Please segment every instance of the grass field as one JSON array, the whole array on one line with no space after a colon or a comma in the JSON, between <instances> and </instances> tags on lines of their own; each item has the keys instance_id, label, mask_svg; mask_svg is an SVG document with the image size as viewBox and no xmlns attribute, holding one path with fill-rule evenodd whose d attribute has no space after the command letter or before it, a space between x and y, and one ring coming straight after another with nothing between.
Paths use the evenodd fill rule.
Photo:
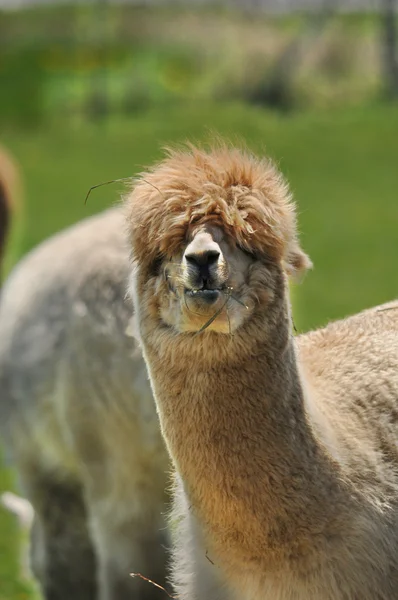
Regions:
<instances>
[{"instance_id":1,"label":"grass field","mask_svg":"<svg viewBox=\"0 0 398 600\"><path fill-rule=\"evenodd\" d=\"M398 224L398 106L384 105L336 112L300 113L284 116L243 106L184 105L167 111L148 111L134 117L106 122L102 127L87 125L74 128L66 125L37 130L11 130L3 132L1 141L14 153L23 169L26 196L24 220L24 234L17 252L22 254L53 232L111 204L118 199L120 186L107 186L93 192L86 207L83 200L89 187L100 182L133 175L145 165L160 157L162 144L187 139L204 139L214 130L234 140L241 138L256 152L267 152L275 158L290 181L298 206L301 237L304 247L313 260L315 267L302 284L294 288L294 311L297 329L303 330L397 296ZM17 532L13 521L0 508L0 600L30 599L26 586L17 581ZM4 470L0 475L0 488L10 486L9 475ZM12 261L18 257L14 247Z\"/></svg>"},{"instance_id":2,"label":"grass field","mask_svg":"<svg viewBox=\"0 0 398 600\"><path fill-rule=\"evenodd\" d=\"M0 123L45 121L49 115L78 114L90 118L105 108L114 114L132 114L142 108L174 105L177 101L245 101L256 105L278 107L287 111L305 107L338 107L368 103L386 92L381 46L382 32L378 14L331 14L326 15L300 13L285 15L258 14L255 18L248 11L218 10L207 3L207 7L193 11L190 3L178 3L178 8L157 3L155 7L108 3L83 3L78 6L67 2L57 6L51 5L1 13L0 26L2 53L0 64Z\"/></svg>"}]
</instances>

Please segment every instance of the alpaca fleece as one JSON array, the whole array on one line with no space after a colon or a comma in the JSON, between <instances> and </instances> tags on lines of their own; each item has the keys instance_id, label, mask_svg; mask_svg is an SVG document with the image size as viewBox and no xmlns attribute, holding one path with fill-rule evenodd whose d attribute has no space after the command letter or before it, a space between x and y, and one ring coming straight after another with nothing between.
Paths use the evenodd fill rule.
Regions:
<instances>
[{"instance_id":1,"label":"alpaca fleece","mask_svg":"<svg viewBox=\"0 0 398 600\"><path fill-rule=\"evenodd\" d=\"M123 234L124 218L119 209L113 209L83 221L43 242L18 264L3 286L0 305L0 431L3 445L17 472L22 494L34 505L34 520L31 535L31 567L40 584L44 600L155 600L162 595L157 589L129 573L138 572L161 583L165 581L168 537L164 513L166 509L169 460L160 434L156 412L144 362L134 340L127 332L134 307L125 299L130 259Z\"/></svg>"},{"instance_id":2,"label":"alpaca fleece","mask_svg":"<svg viewBox=\"0 0 398 600\"><path fill-rule=\"evenodd\" d=\"M155 395L162 432L176 470L174 509L176 533L173 582L180 599L190 600L391 600L398 598L398 302L372 309L304 336L293 337L289 301L288 275L304 271L311 263L299 246L293 204L287 186L270 162L223 144L207 150L190 147L167 154L165 160L140 177L125 201L133 265L131 289L136 311L136 326Z\"/></svg>"}]
</instances>

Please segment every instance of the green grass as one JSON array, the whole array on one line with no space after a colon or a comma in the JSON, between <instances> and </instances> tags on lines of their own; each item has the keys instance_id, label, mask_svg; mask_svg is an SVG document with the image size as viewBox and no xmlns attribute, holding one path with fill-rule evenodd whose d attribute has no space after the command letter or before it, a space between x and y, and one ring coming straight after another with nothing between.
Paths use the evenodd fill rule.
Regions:
<instances>
[{"instance_id":1,"label":"green grass","mask_svg":"<svg viewBox=\"0 0 398 600\"><path fill-rule=\"evenodd\" d=\"M302 284L294 288L295 322L300 331L397 296L398 224L398 106L376 106L365 109L323 113L297 113L286 117L238 105L175 106L167 111L152 110L128 119L111 121L100 127L87 124L74 127L53 125L41 130L11 130L3 132L2 142L9 147L23 167L26 193L25 230L19 253L25 252L51 233L111 204L118 199L120 186L108 186L93 192L86 207L83 200L89 187L103 181L133 175L145 165L160 157L162 144L187 139L204 139L213 129L235 140L241 137L256 152L266 151L276 159L289 180L298 204L302 244L313 260L315 267ZM26 599L26 587L16 580L16 529L11 519L0 510L0 600ZM11 483L4 473L0 471L0 487L6 488Z\"/></svg>"},{"instance_id":2,"label":"green grass","mask_svg":"<svg viewBox=\"0 0 398 600\"><path fill-rule=\"evenodd\" d=\"M21 533L14 518L11 518L1 506L0 508L0 600L33 600L37 597L33 585L19 577L20 570L19 561L21 554L21 550L20 546L22 542ZM0 492L12 488L14 481L10 469L4 468L0 470Z\"/></svg>"}]
</instances>

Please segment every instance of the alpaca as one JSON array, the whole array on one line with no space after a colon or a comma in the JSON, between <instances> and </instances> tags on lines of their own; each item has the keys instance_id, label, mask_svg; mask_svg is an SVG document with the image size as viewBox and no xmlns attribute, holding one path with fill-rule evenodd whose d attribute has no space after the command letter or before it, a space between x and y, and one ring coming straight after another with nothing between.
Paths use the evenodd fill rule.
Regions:
<instances>
[{"instance_id":1,"label":"alpaca","mask_svg":"<svg viewBox=\"0 0 398 600\"><path fill-rule=\"evenodd\" d=\"M138 572L160 583L165 581L168 539L165 520L169 459L161 436L145 365L128 330L133 307L125 299L130 258L121 231L125 218L118 207L84 221L46 241L21 261L4 285L0 305L0 428L7 454L16 467L23 493L32 504L35 512L31 540L31 565L46 600L152 600L163 597L161 592L141 579L129 575Z\"/></svg>"},{"instance_id":2,"label":"alpaca","mask_svg":"<svg viewBox=\"0 0 398 600\"><path fill-rule=\"evenodd\" d=\"M176 471L173 512L176 529L173 581L178 598L186 600L391 600L398 596L398 302L375 308L306 335L293 337L287 277L305 272L311 262L299 246L294 205L286 183L270 161L222 144L206 149L190 146L170 151L163 161L136 180L124 203L133 262L130 289L135 307L135 325L149 372L164 438Z\"/></svg>"},{"instance_id":3,"label":"alpaca","mask_svg":"<svg viewBox=\"0 0 398 600\"><path fill-rule=\"evenodd\" d=\"M18 171L14 161L6 150L0 147L0 266L3 263L5 254L6 247L11 221L11 216L17 208L18 202L18 197L20 193L20 185Z\"/></svg>"}]
</instances>

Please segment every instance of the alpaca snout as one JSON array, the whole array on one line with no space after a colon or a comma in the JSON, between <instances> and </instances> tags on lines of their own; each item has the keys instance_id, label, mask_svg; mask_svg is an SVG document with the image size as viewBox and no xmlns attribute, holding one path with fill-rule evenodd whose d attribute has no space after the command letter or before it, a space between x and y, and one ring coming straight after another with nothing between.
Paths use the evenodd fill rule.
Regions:
<instances>
[{"instance_id":1,"label":"alpaca snout","mask_svg":"<svg viewBox=\"0 0 398 600\"><path fill-rule=\"evenodd\" d=\"M220 255L220 251L213 249L195 253L186 253L185 258L187 269L188 278L192 288L196 290L205 289L212 289L213 287L217 287L217 265Z\"/></svg>"},{"instance_id":2,"label":"alpaca snout","mask_svg":"<svg viewBox=\"0 0 398 600\"><path fill-rule=\"evenodd\" d=\"M208 289L204 288L206 289L190 290L186 289L184 293L185 293L186 298L195 303L202 303L206 305L212 305L219 300L221 294L221 290L215 289Z\"/></svg>"},{"instance_id":3,"label":"alpaca snout","mask_svg":"<svg viewBox=\"0 0 398 600\"><path fill-rule=\"evenodd\" d=\"M212 303L216 298L217 294L212 292L221 288L223 282L221 278L221 267L224 261L222 252L220 247L209 232L201 232L195 236L184 252L183 261L185 269L186 281L186 289L196 292L203 291L202 299Z\"/></svg>"},{"instance_id":4,"label":"alpaca snout","mask_svg":"<svg viewBox=\"0 0 398 600\"><path fill-rule=\"evenodd\" d=\"M196 319L199 316L207 317L213 315L223 303L223 291L220 289L184 289L184 304L191 318L194 315Z\"/></svg>"}]
</instances>

